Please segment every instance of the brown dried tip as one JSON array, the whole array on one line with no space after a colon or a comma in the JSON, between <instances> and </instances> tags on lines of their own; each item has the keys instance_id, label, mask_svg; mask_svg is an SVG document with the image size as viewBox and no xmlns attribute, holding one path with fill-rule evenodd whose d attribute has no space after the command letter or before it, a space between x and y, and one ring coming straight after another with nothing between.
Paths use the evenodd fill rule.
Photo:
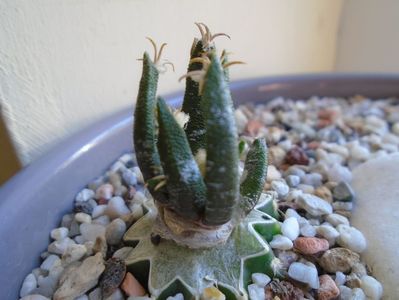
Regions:
<instances>
[{"instance_id":1,"label":"brown dried tip","mask_svg":"<svg viewBox=\"0 0 399 300\"><path fill-rule=\"evenodd\" d=\"M200 22L196 22L195 24L198 28L200 32L201 36L201 41L203 45L204 48L206 49L210 48L212 42L215 38L220 36L224 36L230 39L230 36L224 33L220 33L212 34L210 31L209 27L205 24Z\"/></svg>"}]
</instances>

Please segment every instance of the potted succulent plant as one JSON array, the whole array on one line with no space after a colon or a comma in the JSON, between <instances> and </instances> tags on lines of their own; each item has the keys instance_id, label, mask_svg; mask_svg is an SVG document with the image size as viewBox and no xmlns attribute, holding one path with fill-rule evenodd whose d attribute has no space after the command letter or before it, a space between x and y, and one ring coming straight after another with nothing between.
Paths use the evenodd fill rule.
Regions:
<instances>
[{"instance_id":1,"label":"potted succulent plant","mask_svg":"<svg viewBox=\"0 0 399 300\"><path fill-rule=\"evenodd\" d=\"M267 243L279 230L274 202L270 195L262 194L267 172L267 152L265 139L256 139L247 153L242 177L239 171L239 160L240 152L239 145L227 72L227 68L236 62L228 62L224 51L220 59L212 42L214 36L204 24L197 24L202 33L202 40L195 39L191 51L182 110L173 112L162 98L156 98L156 92L163 45L158 54L154 42L155 56L152 61L146 52L143 57L143 71L136 105L134 131L134 143L137 160L147 186L155 201L154 205L149 207L146 215L132 226L125 235L125 241L138 243L127 259L128 267L148 265L148 288L152 295L165 299L178 291L183 293L186 299L197 298L216 282L219 288L230 298L247 298L246 288L250 281L250 274L260 270L274 276L278 271L278 266ZM188 115L186 124L178 123Z\"/></svg>"}]
</instances>

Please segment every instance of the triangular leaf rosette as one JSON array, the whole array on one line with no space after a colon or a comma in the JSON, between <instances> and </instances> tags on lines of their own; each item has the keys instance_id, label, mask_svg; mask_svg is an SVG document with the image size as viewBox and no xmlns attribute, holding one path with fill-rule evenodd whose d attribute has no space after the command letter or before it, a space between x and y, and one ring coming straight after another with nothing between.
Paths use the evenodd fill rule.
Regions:
<instances>
[{"instance_id":1,"label":"triangular leaf rosette","mask_svg":"<svg viewBox=\"0 0 399 300\"><path fill-rule=\"evenodd\" d=\"M163 240L156 246L151 240L151 233L157 217L157 211L152 201L146 202L147 213L129 228L123 239L127 244L136 245L125 260L128 267L143 261L149 261L148 289L152 296L158 297L165 294L166 289L177 282L198 299L203 289L214 284L220 285L221 289L230 291L230 295L234 295L236 299L248 299L247 288L252 273L261 272L274 277L273 262L274 256L267 242L276 234L280 233L280 226L278 221L263 211L274 199L270 194L264 194L263 200L238 224L225 244L206 249L190 249L178 245L171 241Z\"/></svg>"}]
</instances>

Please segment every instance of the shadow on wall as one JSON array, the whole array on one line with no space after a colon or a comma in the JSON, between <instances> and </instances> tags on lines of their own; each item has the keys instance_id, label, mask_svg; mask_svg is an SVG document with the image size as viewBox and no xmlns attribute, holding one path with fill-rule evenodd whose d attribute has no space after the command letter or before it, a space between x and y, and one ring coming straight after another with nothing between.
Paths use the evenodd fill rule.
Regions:
<instances>
[{"instance_id":1,"label":"shadow on wall","mask_svg":"<svg viewBox=\"0 0 399 300\"><path fill-rule=\"evenodd\" d=\"M6 128L0 110L0 186L6 181L14 175L22 167L18 159L14 148L9 136L8 132Z\"/></svg>"}]
</instances>

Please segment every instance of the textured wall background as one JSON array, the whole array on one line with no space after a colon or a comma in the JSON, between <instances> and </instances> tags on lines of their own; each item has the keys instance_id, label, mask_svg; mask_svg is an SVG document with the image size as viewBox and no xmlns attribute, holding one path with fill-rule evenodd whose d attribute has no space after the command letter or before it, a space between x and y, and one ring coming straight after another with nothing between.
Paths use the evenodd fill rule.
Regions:
<instances>
[{"instance_id":1,"label":"textured wall background","mask_svg":"<svg viewBox=\"0 0 399 300\"><path fill-rule=\"evenodd\" d=\"M169 72L161 78L159 93L164 93L184 88L177 80L185 71L188 60L188 54L193 37L199 35L193 22L200 21L207 23L213 31L230 33L232 41L221 38L218 42L220 47L224 47L234 52L233 58L246 61L248 65L232 67L232 79L270 74L328 71L333 69L335 61L336 37L342 1L296 0L277 1L271 0L233 1L229 0L171 0L167 1L145 0L1 0L0 5L0 98L5 120L9 128L19 156L24 164L28 164L60 140L97 120L122 108L130 109L136 96L141 67L137 60L145 50L152 50L144 37L151 36L157 41L169 42L164 56L175 63L176 73Z\"/></svg>"}]
</instances>

